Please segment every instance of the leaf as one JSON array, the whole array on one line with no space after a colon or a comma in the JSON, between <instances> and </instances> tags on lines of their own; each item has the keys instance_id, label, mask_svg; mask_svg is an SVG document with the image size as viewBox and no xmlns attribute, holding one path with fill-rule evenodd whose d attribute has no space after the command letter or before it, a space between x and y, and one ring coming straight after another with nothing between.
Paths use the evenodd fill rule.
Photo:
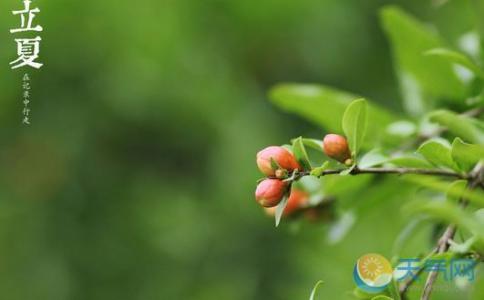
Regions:
<instances>
[{"instance_id":1,"label":"leaf","mask_svg":"<svg viewBox=\"0 0 484 300\"><path fill-rule=\"evenodd\" d=\"M312 84L300 84L288 83L274 86L271 90L269 94L270 99L275 105L288 112L294 113L322 127L331 132L337 132L341 131L341 119L348 104L359 96L353 94L325 86ZM388 111L374 104L370 103L368 109L368 116L372 121L367 129L373 133L369 138L370 143L377 140L380 133L384 132L386 126L398 118Z\"/></svg>"},{"instance_id":2,"label":"leaf","mask_svg":"<svg viewBox=\"0 0 484 300\"><path fill-rule=\"evenodd\" d=\"M363 142L366 132L368 120L367 119L367 104L366 100L362 99L358 99L349 104L344 113L342 123L342 127L347 139L348 139L348 144L351 151L353 158L357 155L360 148Z\"/></svg>"},{"instance_id":3,"label":"leaf","mask_svg":"<svg viewBox=\"0 0 484 300\"><path fill-rule=\"evenodd\" d=\"M352 165L348 168L340 172L339 175L343 176L347 176L348 175L355 169L357 165L355 164Z\"/></svg>"},{"instance_id":4,"label":"leaf","mask_svg":"<svg viewBox=\"0 0 484 300\"><path fill-rule=\"evenodd\" d=\"M424 213L434 218L444 221L449 224L455 224L460 228L466 229L474 234L479 241L484 241L484 231L481 229L484 227L484 223L480 222L475 215L474 215L462 210L458 205L450 202L435 201L427 202L422 202L420 201L411 203L407 208L408 211L414 213Z\"/></svg>"},{"instance_id":5,"label":"leaf","mask_svg":"<svg viewBox=\"0 0 484 300\"><path fill-rule=\"evenodd\" d=\"M468 184L466 180L456 180L450 184L446 194L447 200L453 202L453 203L457 203L460 198L464 197Z\"/></svg>"},{"instance_id":6,"label":"leaf","mask_svg":"<svg viewBox=\"0 0 484 300\"><path fill-rule=\"evenodd\" d=\"M395 63L395 68L402 92L405 110L414 115L421 115L433 105L432 101L435 99L451 99L460 100L465 96L466 90L466 86L459 78L455 72L452 64L436 57L423 56L423 53L428 50L444 46L443 40L433 31L424 24L419 21L396 6L386 6L381 10L380 17L383 28L390 42Z\"/></svg>"},{"instance_id":7,"label":"leaf","mask_svg":"<svg viewBox=\"0 0 484 300\"><path fill-rule=\"evenodd\" d=\"M382 298L381 300L386 299L401 300L401 297L399 291L398 285L394 278L393 278L391 282L388 287L388 290L391 297Z\"/></svg>"},{"instance_id":8,"label":"leaf","mask_svg":"<svg viewBox=\"0 0 484 300\"><path fill-rule=\"evenodd\" d=\"M287 194L289 193L285 193L282 199L278 205L276 206L275 215L275 225L277 228L279 224L283 214L285 208L288 202L289 195Z\"/></svg>"},{"instance_id":9,"label":"leaf","mask_svg":"<svg viewBox=\"0 0 484 300\"><path fill-rule=\"evenodd\" d=\"M389 157L388 157L381 153L382 152L378 149L373 149L373 150L367 153L361 157L357 165L361 168L367 168L372 167L383 164L389 160Z\"/></svg>"},{"instance_id":10,"label":"leaf","mask_svg":"<svg viewBox=\"0 0 484 300\"><path fill-rule=\"evenodd\" d=\"M309 147L313 149L321 152L323 150L322 145L323 145L323 141L321 140L305 138L302 138L303 145Z\"/></svg>"},{"instance_id":11,"label":"leaf","mask_svg":"<svg viewBox=\"0 0 484 300\"><path fill-rule=\"evenodd\" d=\"M275 170L282 169L282 168L278 163L272 156L270 159L270 162L272 170Z\"/></svg>"},{"instance_id":12,"label":"leaf","mask_svg":"<svg viewBox=\"0 0 484 300\"><path fill-rule=\"evenodd\" d=\"M309 300L314 300L315 298L316 293L320 285L321 286L324 282L321 280L319 280L315 285L312 290Z\"/></svg>"},{"instance_id":13,"label":"leaf","mask_svg":"<svg viewBox=\"0 0 484 300\"><path fill-rule=\"evenodd\" d=\"M312 168L305 148L302 139L302 137L299 137L293 140L293 151L297 161L300 163L304 170L311 170Z\"/></svg>"},{"instance_id":14,"label":"leaf","mask_svg":"<svg viewBox=\"0 0 484 300\"><path fill-rule=\"evenodd\" d=\"M468 142L479 143L484 142L484 137L474 125L469 117L462 116L450 111L444 110L439 110L433 112L429 114L429 118L431 122L437 123L445 127L452 133L456 136Z\"/></svg>"},{"instance_id":15,"label":"leaf","mask_svg":"<svg viewBox=\"0 0 484 300\"><path fill-rule=\"evenodd\" d=\"M418 157L407 155L409 156L403 156L391 158L386 162L399 167L414 168L423 168L428 169L434 167L427 162L427 161L422 159Z\"/></svg>"},{"instance_id":16,"label":"leaf","mask_svg":"<svg viewBox=\"0 0 484 300\"><path fill-rule=\"evenodd\" d=\"M447 197L462 197L480 206L484 206L484 192L477 190L471 190L467 189L463 191L454 187L455 188L449 188L449 182L436 178L428 176L418 175L407 175L402 177L407 181L417 185L445 193L447 194Z\"/></svg>"},{"instance_id":17,"label":"leaf","mask_svg":"<svg viewBox=\"0 0 484 300\"><path fill-rule=\"evenodd\" d=\"M456 169L456 166L452 158L451 153L451 148L448 146L437 140L429 140L421 145L416 152L422 155L425 159L431 163L436 166L440 166L447 167L452 169Z\"/></svg>"},{"instance_id":18,"label":"leaf","mask_svg":"<svg viewBox=\"0 0 484 300\"><path fill-rule=\"evenodd\" d=\"M484 159L484 145L478 145L470 144L463 142L460 138L456 138L452 143L451 154L452 158L463 171L468 171L472 169L480 160Z\"/></svg>"},{"instance_id":19,"label":"leaf","mask_svg":"<svg viewBox=\"0 0 484 300\"><path fill-rule=\"evenodd\" d=\"M414 237L416 232L421 228L424 223L425 219L423 218L414 218L410 220L400 232L395 240L395 241L393 245L393 254L396 256L400 256L401 253L404 247L410 239Z\"/></svg>"},{"instance_id":20,"label":"leaf","mask_svg":"<svg viewBox=\"0 0 484 300\"><path fill-rule=\"evenodd\" d=\"M435 48L424 52L424 55L440 57L452 63L458 64L468 69L473 72L477 76L483 78L484 74L482 70L469 58L465 55L456 51L451 50L444 48Z\"/></svg>"},{"instance_id":21,"label":"leaf","mask_svg":"<svg viewBox=\"0 0 484 300\"><path fill-rule=\"evenodd\" d=\"M349 232L355 223L356 219L355 212L349 211L343 214L337 222L333 223L329 229L328 234L328 243L333 245L338 243L343 240L343 239Z\"/></svg>"},{"instance_id":22,"label":"leaf","mask_svg":"<svg viewBox=\"0 0 484 300\"><path fill-rule=\"evenodd\" d=\"M325 161L322 165L322 166L315 168L312 171L311 169L310 175L318 177L320 177L324 171L330 168L330 164L329 161Z\"/></svg>"},{"instance_id":23,"label":"leaf","mask_svg":"<svg viewBox=\"0 0 484 300\"><path fill-rule=\"evenodd\" d=\"M370 300L394 300L394 298L391 298L387 296L381 295L379 295L374 297Z\"/></svg>"}]
</instances>

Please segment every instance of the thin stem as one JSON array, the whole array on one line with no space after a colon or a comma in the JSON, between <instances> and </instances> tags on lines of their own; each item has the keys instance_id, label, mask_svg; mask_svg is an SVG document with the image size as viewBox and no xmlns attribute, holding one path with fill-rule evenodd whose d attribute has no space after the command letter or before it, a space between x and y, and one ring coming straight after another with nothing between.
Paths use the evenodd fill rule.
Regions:
<instances>
[{"instance_id":1,"label":"thin stem","mask_svg":"<svg viewBox=\"0 0 484 300\"><path fill-rule=\"evenodd\" d=\"M359 168L355 167L350 173L351 175L364 174L400 174L398 175L409 174L432 175L454 177L463 179L467 179L467 175L460 174L452 171L436 169L405 168ZM346 169L336 169L334 170L326 170L322 171L319 177L324 176L338 174ZM300 172L297 178L309 175L311 172Z\"/></svg>"},{"instance_id":2,"label":"thin stem","mask_svg":"<svg viewBox=\"0 0 484 300\"><path fill-rule=\"evenodd\" d=\"M452 240L455 235L457 227L453 224L450 224L446 229L443 235L439 240L438 245L438 252L439 254L447 252L450 246L449 240ZM481 183L484 171L484 165L478 164L473 171L471 176L472 180L469 181L468 185L468 189L470 190L474 189ZM438 272L433 271L428 275L421 298L421 300L428 300L432 291L435 282L438 276ZM467 206L469 200L461 198L459 202L463 208Z\"/></svg>"}]
</instances>

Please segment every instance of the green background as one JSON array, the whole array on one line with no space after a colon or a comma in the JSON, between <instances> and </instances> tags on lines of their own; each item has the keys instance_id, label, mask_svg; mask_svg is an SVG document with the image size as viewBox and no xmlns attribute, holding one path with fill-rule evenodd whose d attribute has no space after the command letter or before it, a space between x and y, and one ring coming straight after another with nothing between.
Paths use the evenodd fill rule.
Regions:
<instances>
[{"instance_id":1,"label":"green background","mask_svg":"<svg viewBox=\"0 0 484 300\"><path fill-rule=\"evenodd\" d=\"M394 3L424 21L433 22L451 43L469 16L452 6L465 1L453 1L438 8L430 1L270 0L225 1L221 0L55 1L32 1L42 10L35 21L43 26L40 60L46 65L39 71L31 71L31 126L22 126L21 79L25 70L10 70L8 63L16 58L15 36L7 32L20 22L10 12L22 7L21 1L7 0L0 1L0 298L9 300L120 299L307 299L316 280L325 280L320 299L350 299L353 288L352 269L357 257L374 251L391 258L394 239L409 219L400 213L400 206L414 191L395 179L381 180L363 193L348 193L340 206L349 207L356 203L365 209L344 240L334 246L327 242L328 224L285 221L277 230L254 200L255 181L261 176L255 165L255 153L266 146L287 143L290 138L301 135L322 139L326 131L300 118L282 112L269 103L267 93L272 85L284 81L323 83L366 96L399 114L403 107L393 69L389 45L379 24L378 11L384 4ZM416 255L432 244L428 237L432 226L426 226L407 248L407 255ZM470 292L440 292L437 299L465 299Z\"/></svg>"}]
</instances>

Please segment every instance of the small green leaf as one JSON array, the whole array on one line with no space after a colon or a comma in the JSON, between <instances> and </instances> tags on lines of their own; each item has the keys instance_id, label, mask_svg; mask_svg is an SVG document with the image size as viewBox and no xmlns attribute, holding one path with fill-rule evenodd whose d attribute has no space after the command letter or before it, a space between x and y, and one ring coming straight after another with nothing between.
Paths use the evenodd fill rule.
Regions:
<instances>
[{"instance_id":1,"label":"small green leaf","mask_svg":"<svg viewBox=\"0 0 484 300\"><path fill-rule=\"evenodd\" d=\"M367 124L367 103L365 99L358 99L349 104L345 111L343 116L342 127L345 134L348 140L349 147L354 158L357 155L360 148L363 143L366 132Z\"/></svg>"},{"instance_id":2,"label":"small green leaf","mask_svg":"<svg viewBox=\"0 0 484 300\"><path fill-rule=\"evenodd\" d=\"M272 157L270 158L271 168L274 170L282 169L275 159Z\"/></svg>"},{"instance_id":3,"label":"small green leaf","mask_svg":"<svg viewBox=\"0 0 484 300\"><path fill-rule=\"evenodd\" d=\"M474 167L480 160L484 159L484 145L478 145L470 144L463 142L460 138L456 138L452 143L451 154L452 158L463 171L468 171Z\"/></svg>"},{"instance_id":4,"label":"small green leaf","mask_svg":"<svg viewBox=\"0 0 484 300\"><path fill-rule=\"evenodd\" d=\"M315 139L303 138L302 137L302 141L304 145L313 149L321 152L323 150L322 145L323 145L323 141Z\"/></svg>"},{"instance_id":5,"label":"small green leaf","mask_svg":"<svg viewBox=\"0 0 484 300\"><path fill-rule=\"evenodd\" d=\"M372 298L371 300L394 300L394 298L391 298L387 296L382 295L378 295L378 296Z\"/></svg>"},{"instance_id":6,"label":"small green leaf","mask_svg":"<svg viewBox=\"0 0 484 300\"><path fill-rule=\"evenodd\" d=\"M484 74L482 70L469 58L463 54L455 51L444 48L435 48L424 52L424 55L440 57L452 63L458 64L468 69L473 72L477 76L483 78Z\"/></svg>"},{"instance_id":7,"label":"small green leaf","mask_svg":"<svg viewBox=\"0 0 484 300\"><path fill-rule=\"evenodd\" d=\"M383 164L389 160L389 158L383 154L381 152L379 149L373 149L373 150L367 153L359 160L358 165L361 168L367 168L372 167Z\"/></svg>"},{"instance_id":8,"label":"small green leaf","mask_svg":"<svg viewBox=\"0 0 484 300\"><path fill-rule=\"evenodd\" d=\"M420 154L425 157L425 159L431 163L436 166L440 166L447 167L452 169L456 169L456 166L452 158L451 153L451 148L443 143L437 140L429 140L421 145L417 151Z\"/></svg>"},{"instance_id":9,"label":"small green leaf","mask_svg":"<svg viewBox=\"0 0 484 300\"><path fill-rule=\"evenodd\" d=\"M275 225L277 228L279 224L282 217L283 213L288 201L289 196L288 193L285 193L285 194L280 202L277 206L275 212Z\"/></svg>"},{"instance_id":10,"label":"small green leaf","mask_svg":"<svg viewBox=\"0 0 484 300\"><path fill-rule=\"evenodd\" d=\"M394 277L388 287L388 291L391 297L392 298L388 297L386 298L396 300L401 300L401 297L399 291L398 284L395 280ZM381 300L383 300L382 298Z\"/></svg>"},{"instance_id":11,"label":"small green leaf","mask_svg":"<svg viewBox=\"0 0 484 300\"><path fill-rule=\"evenodd\" d=\"M320 177L326 169L327 170L330 166L330 165L329 161L325 161L322 165L322 166L315 168L310 172L310 175L318 177Z\"/></svg>"},{"instance_id":12,"label":"small green leaf","mask_svg":"<svg viewBox=\"0 0 484 300\"><path fill-rule=\"evenodd\" d=\"M355 169L357 165L355 164L353 164L353 165L346 169L340 172L339 175L344 176L348 175Z\"/></svg>"},{"instance_id":13,"label":"small green leaf","mask_svg":"<svg viewBox=\"0 0 484 300\"><path fill-rule=\"evenodd\" d=\"M433 112L429 114L429 118L431 122L437 123L447 128L450 132L468 142L479 143L484 142L484 137L474 125L470 118L464 116L458 115L453 112L445 110L439 110Z\"/></svg>"},{"instance_id":14,"label":"small green leaf","mask_svg":"<svg viewBox=\"0 0 484 300\"><path fill-rule=\"evenodd\" d=\"M420 200L415 202L410 203L406 208L410 213L423 213L431 217L445 222L449 224L456 224L460 228L465 229L473 233L480 242L484 242L484 233L482 230L484 223L482 222L474 215L461 209L458 205L450 202L435 201L427 202L423 202Z\"/></svg>"},{"instance_id":15,"label":"small green leaf","mask_svg":"<svg viewBox=\"0 0 484 300\"><path fill-rule=\"evenodd\" d=\"M302 137L299 137L293 140L293 148L294 154L298 162L300 163L304 170L311 170L312 168L305 148L302 139Z\"/></svg>"},{"instance_id":16,"label":"small green leaf","mask_svg":"<svg viewBox=\"0 0 484 300\"><path fill-rule=\"evenodd\" d=\"M422 159L418 157L407 155L409 156L405 156L395 157L388 160L388 163L399 167L416 168L424 168L429 169L434 167L427 162L427 161Z\"/></svg>"},{"instance_id":17,"label":"small green leaf","mask_svg":"<svg viewBox=\"0 0 484 300\"><path fill-rule=\"evenodd\" d=\"M319 280L315 285L312 290L309 300L315 300L315 296L318 289L324 282L321 280Z\"/></svg>"},{"instance_id":18,"label":"small green leaf","mask_svg":"<svg viewBox=\"0 0 484 300\"><path fill-rule=\"evenodd\" d=\"M456 180L450 184L448 190L446 194L447 200L455 203L464 196L467 189L468 184L466 180Z\"/></svg>"},{"instance_id":19,"label":"small green leaf","mask_svg":"<svg viewBox=\"0 0 484 300\"><path fill-rule=\"evenodd\" d=\"M449 188L449 182L441 179L429 176L417 175L407 175L403 177L403 178L411 183L437 191L442 192L447 194L447 197L452 197L456 198L458 197L462 197L480 206L484 206L484 192L480 191L479 189L473 190L466 189L465 191L455 188Z\"/></svg>"}]
</instances>

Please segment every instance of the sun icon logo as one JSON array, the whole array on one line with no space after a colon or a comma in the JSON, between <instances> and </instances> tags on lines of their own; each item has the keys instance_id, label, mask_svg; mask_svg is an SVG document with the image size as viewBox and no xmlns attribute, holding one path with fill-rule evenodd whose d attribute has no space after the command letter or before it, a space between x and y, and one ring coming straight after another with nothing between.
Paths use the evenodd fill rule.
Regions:
<instances>
[{"instance_id":1,"label":"sun icon logo","mask_svg":"<svg viewBox=\"0 0 484 300\"><path fill-rule=\"evenodd\" d=\"M380 292L385 289L387 285L391 282L392 278L392 269L391 265L387 259L382 256L378 254L366 254L358 259L354 269L354 279L359 288L371 293L376 293Z\"/></svg>"}]
</instances>

